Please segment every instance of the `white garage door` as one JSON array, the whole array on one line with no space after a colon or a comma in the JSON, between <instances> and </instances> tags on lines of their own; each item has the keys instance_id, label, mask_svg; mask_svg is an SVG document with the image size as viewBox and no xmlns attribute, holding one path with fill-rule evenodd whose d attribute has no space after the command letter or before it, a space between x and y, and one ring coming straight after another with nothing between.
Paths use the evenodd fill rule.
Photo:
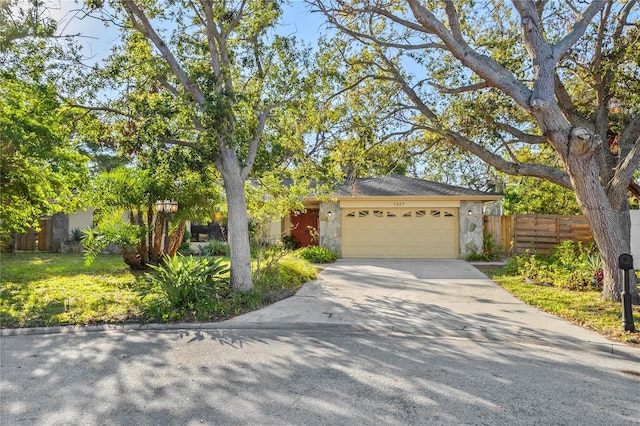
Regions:
<instances>
[{"instance_id":1,"label":"white garage door","mask_svg":"<svg viewBox=\"0 0 640 426\"><path fill-rule=\"evenodd\" d=\"M344 208L342 212L342 257L347 258L457 258L459 251L459 231L458 208Z\"/></svg>"}]
</instances>

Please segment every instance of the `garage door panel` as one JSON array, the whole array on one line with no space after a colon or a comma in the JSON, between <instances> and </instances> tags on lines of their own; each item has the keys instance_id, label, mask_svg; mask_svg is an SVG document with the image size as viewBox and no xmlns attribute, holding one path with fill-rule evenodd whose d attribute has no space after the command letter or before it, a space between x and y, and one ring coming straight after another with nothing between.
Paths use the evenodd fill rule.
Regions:
<instances>
[{"instance_id":1,"label":"garage door panel","mask_svg":"<svg viewBox=\"0 0 640 426\"><path fill-rule=\"evenodd\" d=\"M343 210L342 225L343 232L342 239L342 253L345 258L458 258L458 208L416 208L412 209L400 208L388 209L364 208L349 210Z\"/></svg>"}]
</instances>

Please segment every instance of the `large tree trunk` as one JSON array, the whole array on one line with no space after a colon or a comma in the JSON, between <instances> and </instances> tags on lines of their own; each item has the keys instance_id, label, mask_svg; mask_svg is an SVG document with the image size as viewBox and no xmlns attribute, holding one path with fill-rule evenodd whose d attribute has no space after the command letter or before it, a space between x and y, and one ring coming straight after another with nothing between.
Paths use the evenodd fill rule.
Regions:
<instances>
[{"instance_id":1,"label":"large tree trunk","mask_svg":"<svg viewBox=\"0 0 640 426\"><path fill-rule=\"evenodd\" d=\"M630 214L628 208L619 210L611 208L607 199L599 208L583 207L582 210L590 225L603 262L604 281L602 296L609 299L620 301L623 283L621 271L618 266L618 261L620 254L630 254ZM640 298L636 283L635 274L631 273L630 291L633 304L640 304ZM577 190L578 199L582 198Z\"/></svg>"},{"instance_id":2,"label":"large tree trunk","mask_svg":"<svg viewBox=\"0 0 640 426\"><path fill-rule=\"evenodd\" d=\"M217 164L223 178L228 209L228 241L230 248L230 258L231 286L233 291L244 291L253 289L253 282L251 272L251 263L247 208L245 190L245 180L235 152L232 148L224 148L220 154L220 159Z\"/></svg>"},{"instance_id":3,"label":"large tree trunk","mask_svg":"<svg viewBox=\"0 0 640 426\"><path fill-rule=\"evenodd\" d=\"M572 182L578 203L590 226L603 262L604 279L602 296L605 298L620 301L623 283L618 263L618 259L621 254L630 253L630 244L631 226L628 200L624 195L618 199L610 199L601 182L599 171L593 152L597 147L594 136L587 133L582 129L574 129L569 137L569 149L567 153L570 159L565 163ZM640 304L635 275L632 274L630 291L633 304ZM613 195L617 191L608 191Z\"/></svg>"}]
</instances>

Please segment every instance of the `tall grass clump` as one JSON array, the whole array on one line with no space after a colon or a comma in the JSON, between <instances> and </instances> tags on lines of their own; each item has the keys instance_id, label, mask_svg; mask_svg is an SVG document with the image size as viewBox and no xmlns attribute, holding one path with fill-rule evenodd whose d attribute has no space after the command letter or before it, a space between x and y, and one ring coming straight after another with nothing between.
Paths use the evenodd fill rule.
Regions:
<instances>
[{"instance_id":1,"label":"tall grass clump","mask_svg":"<svg viewBox=\"0 0 640 426\"><path fill-rule=\"evenodd\" d=\"M185 256L178 253L173 257L163 256L163 264L156 266L150 265L152 271L146 275L152 287L144 294L144 298L155 294L161 296L156 298L156 307L161 308L157 305L165 305L164 319L169 319L168 311L175 316L183 315L189 310L197 316L208 315L217 304L221 304L228 295L230 291L228 263L222 258L217 258ZM159 309L157 314L163 310Z\"/></svg>"}]
</instances>

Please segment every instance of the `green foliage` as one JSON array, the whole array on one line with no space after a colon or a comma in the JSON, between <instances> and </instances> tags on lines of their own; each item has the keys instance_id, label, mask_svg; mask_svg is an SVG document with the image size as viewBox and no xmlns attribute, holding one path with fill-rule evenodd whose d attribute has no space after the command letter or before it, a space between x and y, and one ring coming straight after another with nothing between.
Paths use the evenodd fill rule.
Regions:
<instances>
[{"instance_id":1,"label":"green foliage","mask_svg":"<svg viewBox=\"0 0 640 426\"><path fill-rule=\"evenodd\" d=\"M251 211L253 217L262 222L260 204L247 206L240 187L249 177L277 176L278 183L268 188L279 188L284 171L289 172L306 162L306 135L317 130L309 128L305 114L313 115L313 86L317 78L309 77L309 47L300 47L295 37L278 35L274 29L279 24L282 13L280 1L251 0L239 2L217 0L204 2L153 0L140 5L135 2L118 2L118 6L93 12L109 14L109 19L122 29L122 45L116 49L106 65L92 75L95 87L111 84L112 92L120 95L118 100L103 102L106 97L97 97L89 90L85 92L86 102L95 107L91 114L95 120L86 120L86 135L96 134L122 152L134 157L151 170L154 162L162 165L163 177L185 181L175 175L174 164L186 157L192 171L216 170L225 177L228 205L238 209L228 215L239 241L231 248L233 288L252 287L251 278L248 274L250 261L247 233L246 212ZM189 220L205 223L210 220L191 216ZM205 181L192 188L212 188ZM215 214L216 210L203 208L198 212ZM155 161L168 153L168 161ZM194 195L194 206L203 205ZM271 199L256 197L269 205Z\"/></svg>"},{"instance_id":2,"label":"green foliage","mask_svg":"<svg viewBox=\"0 0 640 426\"><path fill-rule=\"evenodd\" d=\"M574 192L549 182L544 179L521 177L508 180L513 183L508 183L504 190L504 195L503 206L505 214L509 215L516 214L547 214L570 215L581 214L581 210L577 204Z\"/></svg>"},{"instance_id":3,"label":"green foliage","mask_svg":"<svg viewBox=\"0 0 640 426\"><path fill-rule=\"evenodd\" d=\"M181 244L177 252L183 255L189 255L194 254L194 250L191 247L191 233L187 230L185 230L183 235L183 239Z\"/></svg>"},{"instance_id":4,"label":"green foliage","mask_svg":"<svg viewBox=\"0 0 640 426\"><path fill-rule=\"evenodd\" d=\"M81 229L77 228L75 228L71 230L68 241L74 243L81 243L84 237L84 233Z\"/></svg>"},{"instance_id":5,"label":"green foliage","mask_svg":"<svg viewBox=\"0 0 640 426\"><path fill-rule=\"evenodd\" d=\"M297 243L297 242L294 236L290 235L286 235L282 237L282 241L284 249L289 250L294 250Z\"/></svg>"},{"instance_id":6,"label":"green foliage","mask_svg":"<svg viewBox=\"0 0 640 426\"><path fill-rule=\"evenodd\" d=\"M467 256L467 260L472 261L492 261L500 259L502 256L502 247L496 244L493 238L493 235L489 233L490 234L483 235L483 249L481 253L473 253Z\"/></svg>"},{"instance_id":7,"label":"green foliage","mask_svg":"<svg viewBox=\"0 0 640 426\"><path fill-rule=\"evenodd\" d=\"M80 203L77 194L87 180L87 158L77 152L71 138L70 122L61 101L64 73L73 69L72 62L75 58L73 40L55 36L57 26L41 2L8 0L0 5L0 119L0 231L3 237L12 231L21 232L30 227L38 228L38 220L41 216L74 211Z\"/></svg>"},{"instance_id":8,"label":"green foliage","mask_svg":"<svg viewBox=\"0 0 640 426\"><path fill-rule=\"evenodd\" d=\"M504 191L504 197L502 206L506 215L519 214L546 214L573 215L582 214L577 202L575 194L572 190L559 186L544 179L539 178L516 176L507 176ZM517 157L519 162L536 162L561 168L556 154L548 149L541 148L536 150L526 147L517 151Z\"/></svg>"},{"instance_id":9,"label":"green foliage","mask_svg":"<svg viewBox=\"0 0 640 426\"><path fill-rule=\"evenodd\" d=\"M146 229L140 226L131 224L116 220L85 230L82 242L84 249L84 259L87 266L91 265L102 251L108 246L112 244L118 245L125 250L134 251L146 235Z\"/></svg>"},{"instance_id":10,"label":"green foliage","mask_svg":"<svg viewBox=\"0 0 640 426\"><path fill-rule=\"evenodd\" d=\"M283 259L273 275L264 277L251 292L229 292L227 275L224 271L228 266L228 259L208 260L208 267L202 264L202 258L195 258L195 264L188 258L179 266L173 265L157 284L145 274L133 272L123 264L119 256L101 255L88 267L78 256L48 253L44 254L19 253L15 256L3 257L0 281L0 323L2 327L23 327L74 324L112 323L136 321L216 321L251 310L292 295L307 280L315 278L317 272L310 264L299 258ZM214 284L198 284L203 280L204 270L218 262L217 270L220 275L214 275ZM187 293L196 293L195 297L184 295L188 301L186 308L182 303L170 304L168 293L174 294L177 301L183 297L180 292ZM188 282L187 289L175 288L179 279L181 283Z\"/></svg>"},{"instance_id":11,"label":"green foliage","mask_svg":"<svg viewBox=\"0 0 640 426\"><path fill-rule=\"evenodd\" d=\"M147 278L152 285L151 289L163 295L171 309L180 311L189 310L198 310L199 304L214 302L220 302L229 292L228 263L222 258L215 259L203 257L184 256L178 253L175 257L164 256L162 265L149 265L154 271L147 274Z\"/></svg>"},{"instance_id":12,"label":"green foliage","mask_svg":"<svg viewBox=\"0 0 640 426\"><path fill-rule=\"evenodd\" d=\"M584 289L576 291L554 286L532 285L524 281L515 268L515 258L511 258L506 267L490 273L490 277L524 302L536 307L541 310L561 317L604 335L611 340L640 344L640 332L633 333L623 332L620 326L620 303L611 301L601 297L600 291ZM640 307L634 306L634 316L636 325L640 323Z\"/></svg>"},{"instance_id":13,"label":"green foliage","mask_svg":"<svg viewBox=\"0 0 640 426\"><path fill-rule=\"evenodd\" d=\"M278 270L280 279L284 288L298 288L306 282L315 279L317 276L317 270L305 260L299 259L293 256L286 256L278 262Z\"/></svg>"},{"instance_id":14,"label":"green foliage","mask_svg":"<svg viewBox=\"0 0 640 426\"><path fill-rule=\"evenodd\" d=\"M218 208L221 201L220 187L215 184L213 175L208 170L203 170L198 173L189 169L187 164L182 160L173 162L158 154L155 159L155 167L143 168L120 167L97 175L93 180L90 198L96 209L97 226L87 240L88 244L86 255L89 262L100 251L110 244L122 245L124 261L135 269L144 269L147 263L156 264L160 259L158 240L164 238L161 232L156 233L158 217L154 205L156 200L170 198L176 200L179 205L177 213L170 216L169 231L174 234L184 228L180 226L182 220L195 220L211 217ZM124 214L128 214L128 224L123 219ZM172 173L169 169L170 164L176 168Z\"/></svg>"},{"instance_id":15,"label":"green foliage","mask_svg":"<svg viewBox=\"0 0 640 426\"><path fill-rule=\"evenodd\" d=\"M299 249L296 253L297 255L311 263L332 263L338 259L338 255L325 247L315 246L309 246Z\"/></svg>"},{"instance_id":16,"label":"green foliage","mask_svg":"<svg viewBox=\"0 0 640 426\"><path fill-rule=\"evenodd\" d=\"M596 258L600 259L595 248L592 244L584 245L580 242L566 241L555 246L549 255L533 254L517 255L510 260L510 271L514 270L527 281L545 285L550 285L572 290L601 290L602 283L601 268L594 269L599 264Z\"/></svg>"},{"instance_id":17,"label":"green foliage","mask_svg":"<svg viewBox=\"0 0 640 426\"><path fill-rule=\"evenodd\" d=\"M53 86L31 84L18 80L15 75L0 71L0 151L3 159L0 165L0 231L7 233L13 230L21 232L30 227L37 227L39 217L56 213L73 211L78 205L77 191L85 185L88 168L86 167L87 158L77 153L65 133L66 128L61 124L62 118L56 92Z\"/></svg>"},{"instance_id":18,"label":"green foliage","mask_svg":"<svg viewBox=\"0 0 640 426\"><path fill-rule=\"evenodd\" d=\"M210 240L204 245L200 246L198 254L204 256L229 256L230 251L229 244L225 242L216 240Z\"/></svg>"},{"instance_id":19,"label":"green foliage","mask_svg":"<svg viewBox=\"0 0 640 426\"><path fill-rule=\"evenodd\" d=\"M296 256L288 255L283 255L271 263L270 267L264 268L261 274L255 277L255 287L264 293L270 292L295 291L304 283L317 277L317 269L307 261Z\"/></svg>"},{"instance_id":20,"label":"green foliage","mask_svg":"<svg viewBox=\"0 0 640 426\"><path fill-rule=\"evenodd\" d=\"M139 274L134 273L123 264L119 256L102 255L90 266L85 265L79 256L56 253L20 253L15 256L2 256L2 273L0 281L0 323L2 327L23 327L48 326L62 324L82 324L111 323L135 320L143 317L144 304L140 299L138 291L147 285Z\"/></svg>"}]
</instances>

